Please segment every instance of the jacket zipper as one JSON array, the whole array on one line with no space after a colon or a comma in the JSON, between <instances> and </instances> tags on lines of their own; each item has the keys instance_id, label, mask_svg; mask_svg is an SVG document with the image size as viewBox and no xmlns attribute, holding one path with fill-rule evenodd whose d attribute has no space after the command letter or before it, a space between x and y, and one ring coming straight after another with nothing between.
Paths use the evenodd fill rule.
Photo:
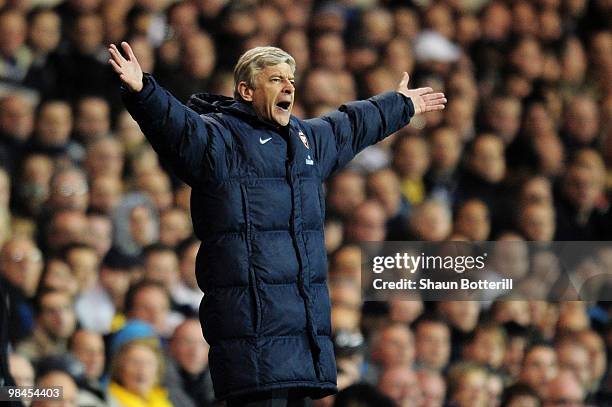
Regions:
<instances>
[{"instance_id":1,"label":"jacket zipper","mask_svg":"<svg viewBox=\"0 0 612 407\"><path fill-rule=\"evenodd\" d=\"M255 316L254 325L254 331L257 336L259 334L261 326L261 302L258 291L258 286L254 270L252 264L252 227L250 215L247 190L246 185L241 183L241 190L244 210L245 228L245 239L247 246L249 280L249 287L252 292L255 304L254 305Z\"/></svg>"}]
</instances>

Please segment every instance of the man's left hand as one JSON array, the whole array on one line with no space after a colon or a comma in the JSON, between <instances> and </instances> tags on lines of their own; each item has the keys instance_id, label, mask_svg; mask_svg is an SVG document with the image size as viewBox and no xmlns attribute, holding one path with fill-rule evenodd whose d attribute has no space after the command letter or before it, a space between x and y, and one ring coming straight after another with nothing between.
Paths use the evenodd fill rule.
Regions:
<instances>
[{"instance_id":1,"label":"man's left hand","mask_svg":"<svg viewBox=\"0 0 612 407\"><path fill-rule=\"evenodd\" d=\"M405 71L403 77L398 86L397 91L407 97L411 98L415 109L415 115L432 111L443 110L447 101L444 94L439 92L434 93L433 89L429 87L413 89L408 89L409 75Z\"/></svg>"}]
</instances>

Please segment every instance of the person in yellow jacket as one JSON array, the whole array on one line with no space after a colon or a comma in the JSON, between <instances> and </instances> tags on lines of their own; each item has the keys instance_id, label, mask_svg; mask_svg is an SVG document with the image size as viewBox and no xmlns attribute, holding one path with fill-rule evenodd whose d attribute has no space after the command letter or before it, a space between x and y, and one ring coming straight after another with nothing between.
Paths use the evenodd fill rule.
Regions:
<instances>
[{"instance_id":1,"label":"person in yellow jacket","mask_svg":"<svg viewBox=\"0 0 612 407\"><path fill-rule=\"evenodd\" d=\"M159 339L152 337L139 337L135 334L135 337L115 338L112 344L112 355L110 374L110 383L108 389L110 407L173 407L168 396L168 391L160 385L163 374L164 364Z\"/></svg>"}]
</instances>

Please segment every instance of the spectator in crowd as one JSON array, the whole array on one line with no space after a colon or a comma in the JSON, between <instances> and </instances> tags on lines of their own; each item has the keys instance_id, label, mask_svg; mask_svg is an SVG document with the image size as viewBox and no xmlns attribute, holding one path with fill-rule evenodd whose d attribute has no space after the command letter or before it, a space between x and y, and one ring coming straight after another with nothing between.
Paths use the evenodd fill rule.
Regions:
<instances>
[{"instance_id":1,"label":"spectator in crowd","mask_svg":"<svg viewBox=\"0 0 612 407\"><path fill-rule=\"evenodd\" d=\"M29 48L26 46L27 32L27 23L23 14L17 10L6 9L0 12L0 24L2 31L0 35L4 40L0 43L0 80L16 84L20 83L25 77L32 61L32 55Z\"/></svg>"},{"instance_id":2,"label":"spectator in crowd","mask_svg":"<svg viewBox=\"0 0 612 407\"><path fill-rule=\"evenodd\" d=\"M426 187L432 197L447 202L448 205L453 205L456 195L456 191L458 180L458 171L463 147L461 137L455 128L450 127L442 127L433 130L430 136L430 142L431 162L429 170L425 177Z\"/></svg>"},{"instance_id":3,"label":"spectator in crowd","mask_svg":"<svg viewBox=\"0 0 612 407\"><path fill-rule=\"evenodd\" d=\"M85 390L89 399L88 402L94 404L102 406L106 406L106 396L102 386L101 381L105 366L105 346L102 336L97 332L78 329L69 340L68 349L81 363L84 369L83 377L79 386Z\"/></svg>"},{"instance_id":4,"label":"spectator in crowd","mask_svg":"<svg viewBox=\"0 0 612 407\"><path fill-rule=\"evenodd\" d=\"M16 178L17 182L14 199L15 204L19 209L14 212L23 216L35 218L42 216L45 209L45 205L48 200L50 193L50 184L52 176L55 171L53 160L48 156L44 154L29 154L23 157L23 161L21 167L21 175Z\"/></svg>"},{"instance_id":5,"label":"spectator in crowd","mask_svg":"<svg viewBox=\"0 0 612 407\"><path fill-rule=\"evenodd\" d=\"M544 343L533 344L533 345L525 351L523 363L519 377L519 381L532 387L537 392L540 397L545 397L547 393L549 384L556 376L558 372L558 363L556 354L552 346Z\"/></svg>"},{"instance_id":6,"label":"spectator in crowd","mask_svg":"<svg viewBox=\"0 0 612 407\"><path fill-rule=\"evenodd\" d=\"M405 238L411 238L415 240L432 241L442 241L448 238L452 231L452 216L448 207L445 203L434 199L431 199L424 202L412 210L408 220L410 230L408 234Z\"/></svg>"},{"instance_id":7,"label":"spectator in crowd","mask_svg":"<svg viewBox=\"0 0 612 407\"><path fill-rule=\"evenodd\" d=\"M156 244L145 247L143 253L144 279L158 283L164 286L167 291L172 292L178 283L179 275L179 263L178 258L175 252L171 247L160 244Z\"/></svg>"},{"instance_id":8,"label":"spectator in crowd","mask_svg":"<svg viewBox=\"0 0 612 407\"><path fill-rule=\"evenodd\" d=\"M372 197L382 204L387 218L386 227L388 239L399 238L406 234L407 223L410 206L400 190L400 180L395 172L388 168L372 172L367 179L367 185L369 193Z\"/></svg>"},{"instance_id":9,"label":"spectator in crowd","mask_svg":"<svg viewBox=\"0 0 612 407\"><path fill-rule=\"evenodd\" d=\"M555 345L559 367L561 369L569 370L578 380L586 395L587 386L592 382L591 373L589 366L589 357L588 350L576 339L566 334L558 339Z\"/></svg>"},{"instance_id":10,"label":"spectator in crowd","mask_svg":"<svg viewBox=\"0 0 612 407\"><path fill-rule=\"evenodd\" d=\"M385 239L386 233L386 226L387 218L383 206L375 200L370 200L362 203L356 207L351 216L347 221L345 233L345 242L381 242Z\"/></svg>"},{"instance_id":11,"label":"spectator in crowd","mask_svg":"<svg viewBox=\"0 0 612 407\"><path fill-rule=\"evenodd\" d=\"M124 186L120 177L101 175L92 178L91 183L90 202L89 209L104 214L110 215L118 205L124 192Z\"/></svg>"},{"instance_id":12,"label":"spectator in crowd","mask_svg":"<svg viewBox=\"0 0 612 407\"><path fill-rule=\"evenodd\" d=\"M164 383L167 388L180 388L190 397L194 405L202 406L211 405L214 401L214 396L208 363L208 353L209 347L204 339L199 321L195 319L187 319L176 328L170 341L169 353L170 357L167 361Z\"/></svg>"},{"instance_id":13,"label":"spectator in crowd","mask_svg":"<svg viewBox=\"0 0 612 407\"><path fill-rule=\"evenodd\" d=\"M361 305L362 301L360 288L358 283L350 278L337 276L329 282L330 292L330 300L333 305L331 319L333 332L344 330L350 332L358 332L361 318Z\"/></svg>"},{"instance_id":14,"label":"spectator in crowd","mask_svg":"<svg viewBox=\"0 0 612 407\"><path fill-rule=\"evenodd\" d=\"M410 329L406 325L399 323L395 323L382 328L374 334L370 344L371 354L371 361L383 371L397 367L408 368L412 369L415 357L414 336Z\"/></svg>"},{"instance_id":15,"label":"spectator in crowd","mask_svg":"<svg viewBox=\"0 0 612 407\"><path fill-rule=\"evenodd\" d=\"M552 241L555 234L555 210L551 205L547 204L530 203L520 208L518 216L517 229L522 232L525 240L532 241Z\"/></svg>"},{"instance_id":16,"label":"spectator in crowd","mask_svg":"<svg viewBox=\"0 0 612 407\"><path fill-rule=\"evenodd\" d=\"M73 128L73 117L71 107L67 102L58 99L45 101L39 108L36 116L34 134L30 141L29 149L35 152L46 154L63 163L67 163L72 159L78 159L82 152L76 142L69 139Z\"/></svg>"},{"instance_id":17,"label":"spectator in crowd","mask_svg":"<svg viewBox=\"0 0 612 407\"><path fill-rule=\"evenodd\" d=\"M329 190L327 196L327 205L328 217L337 218L344 222L366 198L366 190L365 179L359 174L350 170L343 170L334 176L329 182Z\"/></svg>"},{"instance_id":18,"label":"spectator in crowd","mask_svg":"<svg viewBox=\"0 0 612 407\"><path fill-rule=\"evenodd\" d=\"M84 244L77 244L65 248L63 256L70 268L74 279L76 280L78 287L78 292L80 293L91 290L96 285L99 270L100 260L94 247Z\"/></svg>"},{"instance_id":19,"label":"spectator in crowd","mask_svg":"<svg viewBox=\"0 0 612 407\"><path fill-rule=\"evenodd\" d=\"M47 290L54 290L63 291L74 297L79 292L79 285L68 263L63 258L59 257L48 258L39 284L38 291Z\"/></svg>"},{"instance_id":20,"label":"spectator in crowd","mask_svg":"<svg viewBox=\"0 0 612 407\"><path fill-rule=\"evenodd\" d=\"M188 238L180 243L176 249L179 260L179 280L174 290L174 300L176 304L183 308L182 312L189 316L197 315L203 295L197 284L196 276L194 271L197 259L197 253L201 243L196 238Z\"/></svg>"},{"instance_id":21,"label":"spectator in crowd","mask_svg":"<svg viewBox=\"0 0 612 407\"><path fill-rule=\"evenodd\" d=\"M378 389L385 395L390 398L399 406L409 406L413 407L420 406L422 401L422 396L418 381L416 372L410 367L400 366L386 368L379 377Z\"/></svg>"},{"instance_id":22,"label":"spectator in crowd","mask_svg":"<svg viewBox=\"0 0 612 407\"><path fill-rule=\"evenodd\" d=\"M400 137L396 140L392 149L394 153L393 158L393 167L397 172L401 179L401 190L404 196L412 206L420 204L425 198L426 193L425 188L424 177L429 167L429 147L426 141L420 136L408 135Z\"/></svg>"},{"instance_id":23,"label":"spectator in crowd","mask_svg":"<svg viewBox=\"0 0 612 407\"><path fill-rule=\"evenodd\" d=\"M462 202L458 207L455 216L454 228L454 233L464 236L473 241L484 241L488 240L491 228L489 210L485 203L476 198L475 198Z\"/></svg>"},{"instance_id":24,"label":"spectator in crowd","mask_svg":"<svg viewBox=\"0 0 612 407\"><path fill-rule=\"evenodd\" d=\"M495 224L496 220L503 216L501 212L504 187L502 183L506 175L506 165L504 155L504 147L503 140L493 134L486 133L477 135L471 143L471 148L468 149L466 160L466 168L460 179L459 184L457 189L458 193L457 201L459 202L471 198L477 198L486 203L490 211L493 223Z\"/></svg>"},{"instance_id":25,"label":"spectator in crowd","mask_svg":"<svg viewBox=\"0 0 612 407\"><path fill-rule=\"evenodd\" d=\"M585 393L584 389L580 384L579 379L571 372L565 369L561 369L558 373L548 384L544 398L543 407L552 407L562 405L568 406L575 405L583 405L585 398Z\"/></svg>"},{"instance_id":26,"label":"spectator in crowd","mask_svg":"<svg viewBox=\"0 0 612 407\"><path fill-rule=\"evenodd\" d=\"M568 167L564 175L564 180L560 199L557 202L557 223L555 239L560 240L574 239L579 240L591 240L604 239L609 232L607 220L605 216L597 206L597 200L601 193L597 175L594 171L579 164L573 164Z\"/></svg>"},{"instance_id":27,"label":"spectator in crowd","mask_svg":"<svg viewBox=\"0 0 612 407\"><path fill-rule=\"evenodd\" d=\"M88 194L89 190L87 180L84 172L77 168L68 168L66 169L60 169L54 173L50 181L50 192L49 199L47 203L47 208L53 213L62 210L74 210L83 212L87 209L89 201Z\"/></svg>"},{"instance_id":28,"label":"spectator in crowd","mask_svg":"<svg viewBox=\"0 0 612 407\"><path fill-rule=\"evenodd\" d=\"M471 361L489 368L493 371L497 371L502 365L504 355L506 351L506 336L502 327L496 324L486 324L482 323L476 328L471 339L464 348L465 360Z\"/></svg>"},{"instance_id":29,"label":"spectator in crowd","mask_svg":"<svg viewBox=\"0 0 612 407\"><path fill-rule=\"evenodd\" d=\"M78 209L64 209L56 212L52 215L49 222L48 229L43 241L43 247L48 251L52 253L60 253L66 247L73 244L86 244L88 240L87 232L89 227L87 217L83 211ZM83 191L73 191L69 190L70 194L74 195Z\"/></svg>"},{"instance_id":30,"label":"spectator in crowd","mask_svg":"<svg viewBox=\"0 0 612 407\"><path fill-rule=\"evenodd\" d=\"M74 379L69 374L59 370L53 370L37 378L36 383L36 388L43 388L47 389L52 388L61 388L61 402L63 407L77 407L78 393L78 388ZM57 401L50 397L48 398L45 397L33 400L31 406L34 407L52 407L57 405Z\"/></svg>"},{"instance_id":31,"label":"spectator in crowd","mask_svg":"<svg viewBox=\"0 0 612 407\"><path fill-rule=\"evenodd\" d=\"M112 236L113 238L113 226L111 218L103 213L97 213L94 209L87 215L88 225L88 230L89 244L95 249L99 259L104 259L105 255L109 252L113 243Z\"/></svg>"},{"instance_id":32,"label":"spectator in crowd","mask_svg":"<svg viewBox=\"0 0 612 407\"><path fill-rule=\"evenodd\" d=\"M446 383L441 373L425 369L417 370L418 385L420 388L422 395L422 401L420 405L423 407L443 407L446 395Z\"/></svg>"},{"instance_id":33,"label":"spectator in crowd","mask_svg":"<svg viewBox=\"0 0 612 407\"><path fill-rule=\"evenodd\" d=\"M516 98L507 96L494 96L487 105L486 116L486 126L495 134L501 138L505 145L511 144L517 135L520 128L521 110L522 109L520 101Z\"/></svg>"},{"instance_id":34,"label":"spectator in crowd","mask_svg":"<svg viewBox=\"0 0 612 407\"><path fill-rule=\"evenodd\" d=\"M588 393L592 395L598 391L604 374L606 372L607 368L606 348L602 338L593 329L586 329L579 332L576 339L588 350L589 358L588 366L590 370L591 380L587 385L586 389Z\"/></svg>"},{"instance_id":35,"label":"spectator in crowd","mask_svg":"<svg viewBox=\"0 0 612 407\"><path fill-rule=\"evenodd\" d=\"M85 167L92 178L103 176L107 176L116 179L121 177L123 171L124 159L123 149L121 145L116 139L108 137L100 136L88 142L85 157Z\"/></svg>"},{"instance_id":36,"label":"spectator in crowd","mask_svg":"<svg viewBox=\"0 0 612 407\"><path fill-rule=\"evenodd\" d=\"M444 372L449 362L451 346L450 330L447 324L443 319L433 315L426 315L418 319L414 324L415 342L415 355L417 365L424 371Z\"/></svg>"},{"instance_id":37,"label":"spectator in crowd","mask_svg":"<svg viewBox=\"0 0 612 407\"><path fill-rule=\"evenodd\" d=\"M7 288L9 303L13 311L9 315L9 322L11 329L9 334L11 341L15 343L32 333L34 326L34 303L37 299L35 296L44 265L42 253L32 240L25 238L13 238L4 244L0 253L0 283Z\"/></svg>"},{"instance_id":38,"label":"spectator in crowd","mask_svg":"<svg viewBox=\"0 0 612 407\"><path fill-rule=\"evenodd\" d=\"M20 342L17 351L26 356L31 360L36 361L46 356L64 353L67 351L67 344L68 340L73 333L76 327L76 318L74 312L72 297L67 293L60 291L47 291L39 294L37 304L35 324L32 335Z\"/></svg>"},{"instance_id":39,"label":"spectator in crowd","mask_svg":"<svg viewBox=\"0 0 612 407\"><path fill-rule=\"evenodd\" d=\"M111 342L111 353L110 384L108 388L110 405L127 406L141 404L146 404L164 407L174 406L169 398L167 390L160 385L164 367L161 346L152 328L144 322L138 321L130 321L125 327L114 336Z\"/></svg>"},{"instance_id":40,"label":"spectator in crowd","mask_svg":"<svg viewBox=\"0 0 612 407\"><path fill-rule=\"evenodd\" d=\"M145 280L131 286L125 297L125 314L128 319L138 319L148 323L155 329L156 334L165 339L169 338L176 327L182 320L180 314L171 311L170 295L167 288L161 283L156 281Z\"/></svg>"},{"instance_id":41,"label":"spectator in crowd","mask_svg":"<svg viewBox=\"0 0 612 407\"><path fill-rule=\"evenodd\" d=\"M0 158L4 166L12 175L16 169L16 165L20 163L24 148L32 134L34 123L34 110L31 102L26 99L23 95L16 93L12 93L0 98Z\"/></svg>"},{"instance_id":42,"label":"spectator in crowd","mask_svg":"<svg viewBox=\"0 0 612 407\"><path fill-rule=\"evenodd\" d=\"M452 406L463 407L475 406L482 407L489 406L489 396L487 386L488 374L486 369L477 364L467 362L452 365L448 374L449 378L448 385L448 398Z\"/></svg>"},{"instance_id":43,"label":"spectator in crowd","mask_svg":"<svg viewBox=\"0 0 612 407\"><path fill-rule=\"evenodd\" d=\"M541 400L532 388L523 384L516 384L507 387L504 391L501 402L500 407L517 407L521 406L526 407L541 407Z\"/></svg>"},{"instance_id":44,"label":"spectator in crowd","mask_svg":"<svg viewBox=\"0 0 612 407\"><path fill-rule=\"evenodd\" d=\"M111 123L110 108L107 101L100 97L94 96L86 96L77 101L74 114L74 132L73 136L83 145L87 146L93 141L109 135Z\"/></svg>"},{"instance_id":45,"label":"spectator in crowd","mask_svg":"<svg viewBox=\"0 0 612 407\"><path fill-rule=\"evenodd\" d=\"M91 289L83 291L76 301L75 308L77 316L82 327L105 335L118 328L124 322L122 317L125 303L125 298L131 282L140 272L140 260L123 254L112 248L103 259L96 284Z\"/></svg>"},{"instance_id":46,"label":"spectator in crowd","mask_svg":"<svg viewBox=\"0 0 612 407\"><path fill-rule=\"evenodd\" d=\"M193 233L190 219L188 213L181 209L182 208L172 207L163 211L160 215L160 232L159 239L162 244L175 248L180 242L190 237Z\"/></svg>"},{"instance_id":47,"label":"spectator in crowd","mask_svg":"<svg viewBox=\"0 0 612 407\"><path fill-rule=\"evenodd\" d=\"M455 361L459 358L459 354L471 334L477 325L480 312L479 304L474 301L442 301L436 304L437 311L447 322L451 330L451 362Z\"/></svg>"},{"instance_id":48,"label":"spectator in crowd","mask_svg":"<svg viewBox=\"0 0 612 407\"><path fill-rule=\"evenodd\" d=\"M31 11L28 17L29 22L28 37L28 44L32 53L32 62L23 81L26 86L33 88L42 90L51 89L56 86L53 82L55 78L53 70L49 68L49 61L56 57L56 52L62 39L62 24L60 16L52 9L44 7L40 7Z\"/></svg>"}]
</instances>

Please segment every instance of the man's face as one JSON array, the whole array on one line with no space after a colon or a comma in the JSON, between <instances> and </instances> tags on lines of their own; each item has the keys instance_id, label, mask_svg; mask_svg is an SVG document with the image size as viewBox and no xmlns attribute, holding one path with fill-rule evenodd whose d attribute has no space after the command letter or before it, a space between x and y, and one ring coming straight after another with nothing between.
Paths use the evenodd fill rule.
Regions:
<instances>
[{"instance_id":1,"label":"man's face","mask_svg":"<svg viewBox=\"0 0 612 407\"><path fill-rule=\"evenodd\" d=\"M412 333L406 328L398 326L394 326L386 329L386 330L382 335L378 358L381 365L385 367L404 366L411 366L414 360L414 339Z\"/></svg>"},{"instance_id":2,"label":"man's face","mask_svg":"<svg viewBox=\"0 0 612 407\"><path fill-rule=\"evenodd\" d=\"M255 89L250 90L251 99L253 106L259 117L270 122L285 126L288 124L293 106L295 93L294 80L294 75L289 64L282 63L277 65L265 67L257 76L256 80Z\"/></svg>"},{"instance_id":3,"label":"man's face","mask_svg":"<svg viewBox=\"0 0 612 407\"><path fill-rule=\"evenodd\" d=\"M164 331L165 325L169 310L169 300L165 293L157 287L147 287L142 289L135 295L133 308L129 314L129 317L139 319L152 325L156 328L157 332L160 333Z\"/></svg>"},{"instance_id":4,"label":"man's face","mask_svg":"<svg viewBox=\"0 0 612 407\"><path fill-rule=\"evenodd\" d=\"M200 374L206 367L208 363L208 354L209 346L203 337L201 328L199 322L195 320L190 320L177 328L171 341L170 348L171 355L183 369L194 375Z\"/></svg>"},{"instance_id":5,"label":"man's face","mask_svg":"<svg viewBox=\"0 0 612 407\"><path fill-rule=\"evenodd\" d=\"M441 323L429 322L424 322L417 327L415 338L417 360L422 364L429 368L438 370L443 368L447 365L450 355L450 335L449 328L445 325Z\"/></svg>"},{"instance_id":6,"label":"man's face","mask_svg":"<svg viewBox=\"0 0 612 407\"><path fill-rule=\"evenodd\" d=\"M539 393L543 393L547 384L557 375L557 360L555 351L551 348L547 347L538 347L526 355L520 375L521 381L533 387Z\"/></svg>"},{"instance_id":7,"label":"man's face","mask_svg":"<svg viewBox=\"0 0 612 407\"><path fill-rule=\"evenodd\" d=\"M32 241L25 239L16 239L6 243L0 256L0 266L1 274L6 278L14 285L20 288L29 297L33 296L39 283L40 276L43 268L42 254Z\"/></svg>"},{"instance_id":8,"label":"man's face","mask_svg":"<svg viewBox=\"0 0 612 407\"><path fill-rule=\"evenodd\" d=\"M87 376L91 379L97 380L102 374L104 370L105 355L104 354L104 343L102 337L97 333L86 331L79 331L75 336L73 342L72 352L81 362L85 368Z\"/></svg>"},{"instance_id":9,"label":"man's face","mask_svg":"<svg viewBox=\"0 0 612 407\"><path fill-rule=\"evenodd\" d=\"M39 323L48 335L55 339L67 339L74 331L76 324L76 319L69 294L62 292L53 292L46 295L41 301L41 311L39 317Z\"/></svg>"}]
</instances>

